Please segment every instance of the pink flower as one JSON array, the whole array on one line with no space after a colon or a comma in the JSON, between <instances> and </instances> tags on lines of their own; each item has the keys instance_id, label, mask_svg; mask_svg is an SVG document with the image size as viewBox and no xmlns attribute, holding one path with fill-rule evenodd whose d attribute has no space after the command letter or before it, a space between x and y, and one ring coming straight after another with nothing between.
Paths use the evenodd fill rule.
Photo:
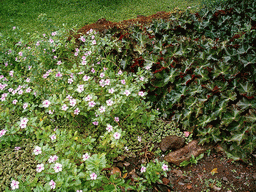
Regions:
<instances>
[{"instance_id":1,"label":"pink flower","mask_svg":"<svg viewBox=\"0 0 256 192\"><path fill-rule=\"evenodd\" d=\"M49 184L51 187L51 189L55 189L56 188L56 184L52 179L49 183Z\"/></svg>"},{"instance_id":2,"label":"pink flower","mask_svg":"<svg viewBox=\"0 0 256 192\"><path fill-rule=\"evenodd\" d=\"M91 156L87 153L83 155L83 161L85 161L89 159L90 157Z\"/></svg>"},{"instance_id":3,"label":"pink flower","mask_svg":"<svg viewBox=\"0 0 256 192\"><path fill-rule=\"evenodd\" d=\"M68 95L66 98L70 100L72 99L72 96Z\"/></svg>"},{"instance_id":4,"label":"pink flower","mask_svg":"<svg viewBox=\"0 0 256 192\"><path fill-rule=\"evenodd\" d=\"M54 42L53 39L50 39L49 42L52 43Z\"/></svg>"},{"instance_id":5,"label":"pink flower","mask_svg":"<svg viewBox=\"0 0 256 192\"><path fill-rule=\"evenodd\" d=\"M138 95L142 97L144 96L144 92L143 91L139 91Z\"/></svg>"},{"instance_id":6,"label":"pink flower","mask_svg":"<svg viewBox=\"0 0 256 192\"><path fill-rule=\"evenodd\" d=\"M24 103L23 105L23 109L26 109L28 107L28 103Z\"/></svg>"},{"instance_id":7,"label":"pink flower","mask_svg":"<svg viewBox=\"0 0 256 192\"><path fill-rule=\"evenodd\" d=\"M38 172L42 172L40 171L44 170L44 164L38 164L36 170Z\"/></svg>"},{"instance_id":8,"label":"pink flower","mask_svg":"<svg viewBox=\"0 0 256 192\"><path fill-rule=\"evenodd\" d=\"M9 74L9 75L13 77L13 75L14 71L10 71Z\"/></svg>"},{"instance_id":9,"label":"pink flower","mask_svg":"<svg viewBox=\"0 0 256 192\"><path fill-rule=\"evenodd\" d=\"M184 131L184 136L187 137L190 135L190 132Z\"/></svg>"},{"instance_id":10,"label":"pink flower","mask_svg":"<svg viewBox=\"0 0 256 192\"><path fill-rule=\"evenodd\" d=\"M54 32L52 32L51 35L54 36L56 35L56 31Z\"/></svg>"},{"instance_id":11,"label":"pink flower","mask_svg":"<svg viewBox=\"0 0 256 192\"><path fill-rule=\"evenodd\" d=\"M140 80L143 81L144 81L145 78L144 77L140 77Z\"/></svg>"},{"instance_id":12,"label":"pink flower","mask_svg":"<svg viewBox=\"0 0 256 192\"><path fill-rule=\"evenodd\" d=\"M1 138L4 134L5 135L6 132L8 132L4 129L0 131L0 136Z\"/></svg>"},{"instance_id":13,"label":"pink flower","mask_svg":"<svg viewBox=\"0 0 256 192\"><path fill-rule=\"evenodd\" d=\"M122 81L121 79L121 83L124 84L126 83L124 78Z\"/></svg>"},{"instance_id":14,"label":"pink flower","mask_svg":"<svg viewBox=\"0 0 256 192\"><path fill-rule=\"evenodd\" d=\"M14 150L17 151L21 149L21 147L15 147Z\"/></svg>"},{"instance_id":15,"label":"pink flower","mask_svg":"<svg viewBox=\"0 0 256 192\"><path fill-rule=\"evenodd\" d=\"M92 43L94 46L96 44L96 40L93 40Z\"/></svg>"},{"instance_id":16,"label":"pink flower","mask_svg":"<svg viewBox=\"0 0 256 192\"><path fill-rule=\"evenodd\" d=\"M62 75L59 71L56 75L56 77L62 77Z\"/></svg>"},{"instance_id":17,"label":"pink flower","mask_svg":"<svg viewBox=\"0 0 256 192\"><path fill-rule=\"evenodd\" d=\"M110 132L114 129L113 128L110 124L107 124L107 126L106 130L109 132Z\"/></svg>"},{"instance_id":18,"label":"pink flower","mask_svg":"<svg viewBox=\"0 0 256 192\"><path fill-rule=\"evenodd\" d=\"M121 136L121 134L117 132L115 132L113 136L114 136L115 139L119 139Z\"/></svg>"},{"instance_id":19,"label":"pink flower","mask_svg":"<svg viewBox=\"0 0 256 192\"><path fill-rule=\"evenodd\" d=\"M20 55L18 56L23 56L23 53L21 52L17 53Z\"/></svg>"},{"instance_id":20,"label":"pink flower","mask_svg":"<svg viewBox=\"0 0 256 192\"><path fill-rule=\"evenodd\" d=\"M50 137L52 141L56 139L56 135L54 134L50 136Z\"/></svg>"},{"instance_id":21,"label":"pink flower","mask_svg":"<svg viewBox=\"0 0 256 192\"><path fill-rule=\"evenodd\" d=\"M27 118L23 118L22 120L21 118L21 123L23 123L27 124L28 120Z\"/></svg>"},{"instance_id":22,"label":"pink flower","mask_svg":"<svg viewBox=\"0 0 256 192\"><path fill-rule=\"evenodd\" d=\"M76 52L75 51L74 56L78 56L78 53L80 52Z\"/></svg>"},{"instance_id":23,"label":"pink flower","mask_svg":"<svg viewBox=\"0 0 256 192\"><path fill-rule=\"evenodd\" d=\"M44 102L43 100L43 107L48 108L51 103L49 100L45 100Z\"/></svg>"},{"instance_id":24,"label":"pink flower","mask_svg":"<svg viewBox=\"0 0 256 192\"><path fill-rule=\"evenodd\" d=\"M62 63L62 61L58 61L57 64L57 65L61 65Z\"/></svg>"},{"instance_id":25,"label":"pink flower","mask_svg":"<svg viewBox=\"0 0 256 192\"><path fill-rule=\"evenodd\" d=\"M47 113L52 114L54 113L54 110L48 110L50 111Z\"/></svg>"},{"instance_id":26,"label":"pink flower","mask_svg":"<svg viewBox=\"0 0 256 192\"><path fill-rule=\"evenodd\" d=\"M141 167L141 173L146 172L146 167L142 166Z\"/></svg>"},{"instance_id":27,"label":"pink flower","mask_svg":"<svg viewBox=\"0 0 256 192\"><path fill-rule=\"evenodd\" d=\"M34 152L35 155L41 154L42 153L41 148L42 147L36 146L33 152Z\"/></svg>"},{"instance_id":28,"label":"pink flower","mask_svg":"<svg viewBox=\"0 0 256 192\"><path fill-rule=\"evenodd\" d=\"M49 163L51 163L55 162L58 158L58 156L54 155L55 156L50 156L48 160Z\"/></svg>"},{"instance_id":29,"label":"pink flower","mask_svg":"<svg viewBox=\"0 0 256 192\"><path fill-rule=\"evenodd\" d=\"M93 101L90 101L89 103L89 107L93 107L97 104Z\"/></svg>"},{"instance_id":30,"label":"pink flower","mask_svg":"<svg viewBox=\"0 0 256 192\"><path fill-rule=\"evenodd\" d=\"M142 140L141 136L138 136L138 141L141 142Z\"/></svg>"},{"instance_id":31,"label":"pink flower","mask_svg":"<svg viewBox=\"0 0 256 192\"><path fill-rule=\"evenodd\" d=\"M162 166L163 171L167 171L168 169L168 165L164 164Z\"/></svg>"},{"instance_id":32,"label":"pink flower","mask_svg":"<svg viewBox=\"0 0 256 192\"><path fill-rule=\"evenodd\" d=\"M115 122L119 122L119 117L115 117L114 120Z\"/></svg>"},{"instance_id":33,"label":"pink flower","mask_svg":"<svg viewBox=\"0 0 256 192\"><path fill-rule=\"evenodd\" d=\"M79 107L78 109L77 107L74 111L74 114L77 115L80 113Z\"/></svg>"},{"instance_id":34,"label":"pink flower","mask_svg":"<svg viewBox=\"0 0 256 192\"><path fill-rule=\"evenodd\" d=\"M120 70L119 69L118 75L121 75L123 72Z\"/></svg>"},{"instance_id":35,"label":"pink flower","mask_svg":"<svg viewBox=\"0 0 256 192\"><path fill-rule=\"evenodd\" d=\"M62 171L62 164L58 163L56 163L54 167L55 172L57 173L61 171Z\"/></svg>"},{"instance_id":36,"label":"pink flower","mask_svg":"<svg viewBox=\"0 0 256 192\"><path fill-rule=\"evenodd\" d=\"M85 42L86 40L83 36L80 38L82 42Z\"/></svg>"},{"instance_id":37,"label":"pink flower","mask_svg":"<svg viewBox=\"0 0 256 192\"><path fill-rule=\"evenodd\" d=\"M97 123L99 122L95 121L92 123L97 126L99 124Z\"/></svg>"},{"instance_id":38,"label":"pink flower","mask_svg":"<svg viewBox=\"0 0 256 192\"><path fill-rule=\"evenodd\" d=\"M14 26L13 29L14 30L17 28Z\"/></svg>"},{"instance_id":39,"label":"pink flower","mask_svg":"<svg viewBox=\"0 0 256 192\"><path fill-rule=\"evenodd\" d=\"M88 64L87 63L87 61L86 60L82 60L81 64L84 65Z\"/></svg>"},{"instance_id":40,"label":"pink flower","mask_svg":"<svg viewBox=\"0 0 256 192\"><path fill-rule=\"evenodd\" d=\"M95 71L93 67L91 70L92 73L95 73Z\"/></svg>"},{"instance_id":41,"label":"pink flower","mask_svg":"<svg viewBox=\"0 0 256 192\"><path fill-rule=\"evenodd\" d=\"M149 66L146 66L145 69L148 70L152 67Z\"/></svg>"},{"instance_id":42,"label":"pink flower","mask_svg":"<svg viewBox=\"0 0 256 192\"><path fill-rule=\"evenodd\" d=\"M90 174L91 181L92 180L96 180L97 178L97 174L94 173Z\"/></svg>"},{"instance_id":43,"label":"pink flower","mask_svg":"<svg viewBox=\"0 0 256 192\"><path fill-rule=\"evenodd\" d=\"M11 186L12 190L14 190L19 188L19 182L14 180L12 180Z\"/></svg>"},{"instance_id":44,"label":"pink flower","mask_svg":"<svg viewBox=\"0 0 256 192\"><path fill-rule=\"evenodd\" d=\"M95 37L96 36L92 35L91 39L94 39Z\"/></svg>"}]
</instances>

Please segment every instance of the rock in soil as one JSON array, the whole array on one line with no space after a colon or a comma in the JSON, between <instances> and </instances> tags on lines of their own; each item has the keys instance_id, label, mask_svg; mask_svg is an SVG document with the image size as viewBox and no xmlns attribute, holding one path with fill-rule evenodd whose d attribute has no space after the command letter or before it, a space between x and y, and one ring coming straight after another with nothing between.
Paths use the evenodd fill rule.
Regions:
<instances>
[{"instance_id":1,"label":"rock in soil","mask_svg":"<svg viewBox=\"0 0 256 192\"><path fill-rule=\"evenodd\" d=\"M211 148L211 146L199 146L197 140L194 140L192 141L184 147L175 151L174 151L170 153L166 156L165 156L164 160L170 163L172 163L178 166L179 166L180 163L186 160L186 161L190 161L189 160L192 156L196 157L207 150Z\"/></svg>"},{"instance_id":2,"label":"rock in soil","mask_svg":"<svg viewBox=\"0 0 256 192\"><path fill-rule=\"evenodd\" d=\"M185 139L184 138L173 135L171 135L166 137L161 141L160 145L160 149L164 152L168 150L174 150L179 149L184 146L185 142Z\"/></svg>"}]
</instances>

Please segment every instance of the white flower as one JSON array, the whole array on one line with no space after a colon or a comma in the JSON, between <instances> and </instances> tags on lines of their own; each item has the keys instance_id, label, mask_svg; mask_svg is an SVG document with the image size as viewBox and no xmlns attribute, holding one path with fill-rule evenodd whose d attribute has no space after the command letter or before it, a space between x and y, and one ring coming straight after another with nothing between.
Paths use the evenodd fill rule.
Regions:
<instances>
[{"instance_id":1,"label":"white flower","mask_svg":"<svg viewBox=\"0 0 256 192\"><path fill-rule=\"evenodd\" d=\"M27 118L23 118L21 121L21 123L23 123L27 124L28 120Z\"/></svg>"},{"instance_id":2,"label":"white flower","mask_svg":"<svg viewBox=\"0 0 256 192\"><path fill-rule=\"evenodd\" d=\"M108 106L112 106L113 105L113 101L110 99L106 101L106 102Z\"/></svg>"},{"instance_id":3,"label":"white flower","mask_svg":"<svg viewBox=\"0 0 256 192\"><path fill-rule=\"evenodd\" d=\"M43 107L48 108L51 103L49 100L45 100L44 102L43 100Z\"/></svg>"},{"instance_id":4,"label":"white flower","mask_svg":"<svg viewBox=\"0 0 256 192\"><path fill-rule=\"evenodd\" d=\"M41 148L42 147L36 146L33 152L34 152L35 155L41 154L42 153Z\"/></svg>"},{"instance_id":5,"label":"white flower","mask_svg":"<svg viewBox=\"0 0 256 192\"><path fill-rule=\"evenodd\" d=\"M167 171L168 169L168 165L164 164L162 166L163 171Z\"/></svg>"},{"instance_id":6,"label":"white flower","mask_svg":"<svg viewBox=\"0 0 256 192\"><path fill-rule=\"evenodd\" d=\"M104 73L100 73L100 78L102 78L106 75Z\"/></svg>"},{"instance_id":7,"label":"white flower","mask_svg":"<svg viewBox=\"0 0 256 192\"><path fill-rule=\"evenodd\" d=\"M113 136L114 136L115 139L119 139L121 136L121 134L117 132L115 132Z\"/></svg>"},{"instance_id":8,"label":"white flower","mask_svg":"<svg viewBox=\"0 0 256 192\"><path fill-rule=\"evenodd\" d=\"M6 130L4 129L0 131L0 136L1 138L4 134L5 136Z\"/></svg>"},{"instance_id":9,"label":"white flower","mask_svg":"<svg viewBox=\"0 0 256 192\"><path fill-rule=\"evenodd\" d=\"M58 156L54 155L55 156L50 156L48 160L49 163L51 163L55 162L58 158Z\"/></svg>"},{"instance_id":10,"label":"white flower","mask_svg":"<svg viewBox=\"0 0 256 192\"><path fill-rule=\"evenodd\" d=\"M97 104L93 101L90 101L89 103L89 107L93 107Z\"/></svg>"},{"instance_id":11,"label":"white flower","mask_svg":"<svg viewBox=\"0 0 256 192\"><path fill-rule=\"evenodd\" d=\"M54 167L54 169L56 173L62 171L62 164L58 163L56 163Z\"/></svg>"},{"instance_id":12,"label":"white flower","mask_svg":"<svg viewBox=\"0 0 256 192\"><path fill-rule=\"evenodd\" d=\"M62 110L66 111L68 108L66 104L65 103L62 107Z\"/></svg>"},{"instance_id":13,"label":"white flower","mask_svg":"<svg viewBox=\"0 0 256 192\"><path fill-rule=\"evenodd\" d=\"M128 90L125 90L124 94L127 96L128 96L132 93Z\"/></svg>"},{"instance_id":14,"label":"white flower","mask_svg":"<svg viewBox=\"0 0 256 192\"><path fill-rule=\"evenodd\" d=\"M77 92L82 93L80 92L84 91L84 85L78 85Z\"/></svg>"},{"instance_id":15,"label":"white flower","mask_svg":"<svg viewBox=\"0 0 256 192\"><path fill-rule=\"evenodd\" d=\"M55 189L56 185L56 184L52 179L49 183L49 184L51 187L51 189Z\"/></svg>"},{"instance_id":16,"label":"white flower","mask_svg":"<svg viewBox=\"0 0 256 192\"><path fill-rule=\"evenodd\" d=\"M138 95L143 97L144 96L144 92L143 91L139 91Z\"/></svg>"},{"instance_id":17,"label":"white flower","mask_svg":"<svg viewBox=\"0 0 256 192\"><path fill-rule=\"evenodd\" d=\"M110 132L114 129L113 128L110 124L107 124L107 126L106 130L109 132Z\"/></svg>"},{"instance_id":18,"label":"white flower","mask_svg":"<svg viewBox=\"0 0 256 192\"><path fill-rule=\"evenodd\" d=\"M141 167L141 173L146 172L146 167L142 166Z\"/></svg>"},{"instance_id":19,"label":"white flower","mask_svg":"<svg viewBox=\"0 0 256 192\"><path fill-rule=\"evenodd\" d=\"M12 180L11 186L12 190L14 190L19 188L19 182L14 180Z\"/></svg>"},{"instance_id":20,"label":"white flower","mask_svg":"<svg viewBox=\"0 0 256 192\"><path fill-rule=\"evenodd\" d=\"M76 100L74 99L70 99L70 106L73 106L73 108L76 104Z\"/></svg>"},{"instance_id":21,"label":"white flower","mask_svg":"<svg viewBox=\"0 0 256 192\"><path fill-rule=\"evenodd\" d=\"M142 140L141 136L138 136L138 141L141 142Z\"/></svg>"},{"instance_id":22,"label":"white flower","mask_svg":"<svg viewBox=\"0 0 256 192\"><path fill-rule=\"evenodd\" d=\"M54 134L50 136L50 137L52 141L56 139L56 135Z\"/></svg>"},{"instance_id":23,"label":"white flower","mask_svg":"<svg viewBox=\"0 0 256 192\"><path fill-rule=\"evenodd\" d=\"M85 101L90 101L92 98L91 94L90 96L89 94L85 99Z\"/></svg>"},{"instance_id":24,"label":"white flower","mask_svg":"<svg viewBox=\"0 0 256 192\"><path fill-rule=\"evenodd\" d=\"M78 109L77 107L74 111L74 114L77 115L80 113L79 107Z\"/></svg>"},{"instance_id":25,"label":"white flower","mask_svg":"<svg viewBox=\"0 0 256 192\"><path fill-rule=\"evenodd\" d=\"M18 102L16 99L15 100L14 99L12 103L15 104Z\"/></svg>"},{"instance_id":26,"label":"white flower","mask_svg":"<svg viewBox=\"0 0 256 192\"><path fill-rule=\"evenodd\" d=\"M42 172L40 171L44 170L44 164L38 164L36 170L38 172Z\"/></svg>"},{"instance_id":27,"label":"white flower","mask_svg":"<svg viewBox=\"0 0 256 192\"><path fill-rule=\"evenodd\" d=\"M102 105L99 109L100 113L106 112L105 111L106 108L103 106Z\"/></svg>"},{"instance_id":28,"label":"white flower","mask_svg":"<svg viewBox=\"0 0 256 192\"><path fill-rule=\"evenodd\" d=\"M85 161L89 159L90 157L91 156L87 153L83 155L83 161Z\"/></svg>"},{"instance_id":29,"label":"white flower","mask_svg":"<svg viewBox=\"0 0 256 192\"><path fill-rule=\"evenodd\" d=\"M28 103L24 103L23 105L23 109L26 109L28 107Z\"/></svg>"},{"instance_id":30,"label":"white flower","mask_svg":"<svg viewBox=\"0 0 256 192\"><path fill-rule=\"evenodd\" d=\"M90 174L91 181L92 180L96 180L97 176L97 174L94 173Z\"/></svg>"},{"instance_id":31,"label":"white flower","mask_svg":"<svg viewBox=\"0 0 256 192\"><path fill-rule=\"evenodd\" d=\"M89 76L85 75L83 78L84 81L87 81L91 78Z\"/></svg>"}]
</instances>

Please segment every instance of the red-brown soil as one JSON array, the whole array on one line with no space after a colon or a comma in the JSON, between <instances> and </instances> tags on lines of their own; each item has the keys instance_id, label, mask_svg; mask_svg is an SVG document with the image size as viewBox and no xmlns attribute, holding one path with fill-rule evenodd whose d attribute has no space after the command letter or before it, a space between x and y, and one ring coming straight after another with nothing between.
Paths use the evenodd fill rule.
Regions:
<instances>
[{"instance_id":1,"label":"red-brown soil","mask_svg":"<svg viewBox=\"0 0 256 192\"><path fill-rule=\"evenodd\" d=\"M205 154L203 159L199 160L197 164L189 165L185 167L179 167L169 164L170 170L167 178L162 178L163 184L154 184L153 189L149 189L149 191L161 191L165 192L174 191L180 192L185 191L197 192L204 191L209 191L232 192L236 191L241 192L252 192L256 191L256 158L252 156L250 165L239 161L234 162L226 157L223 151L217 151L214 149L209 156ZM125 31L130 25L143 25L148 24L155 19L163 19L167 22L172 13L163 12L159 12L155 14L147 17L143 16L139 16L135 19L126 20L115 23L102 18L95 23L87 25L78 30L78 34L74 35L77 40L82 34L86 34L87 30L93 29L101 33L105 33L107 29L116 28ZM133 159L125 157L123 161L115 162L114 166L121 169L126 169L129 174L125 178L132 178L132 174L139 174L141 161L145 156L138 156ZM130 164L126 168L125 164ZM153 154L151 154L153 159Z\"/></svg>"},{"instance_id":2,"label":"red-brown soil","mask_svg":"<svg viewBox=\"0 0 256 192\"><path fill-rule=\"evenodd\" d=\"M172 13L171 12L167 12L161 11L162 12L157 12L156 14L149 16L138 15L137 18L128 20L126 20L119 22L114 22L108 21L104 18L99 19L97 22L90 24L86 25L78 30L76 35L73 36L77 39L91 29L93 29L101 33L107 32L106 31L106 30L114 28L124 30L133 25L143 25L151 23L154 20L158 19L162 19L166 21L168 21Z\"/></svg>"}]
</instances>

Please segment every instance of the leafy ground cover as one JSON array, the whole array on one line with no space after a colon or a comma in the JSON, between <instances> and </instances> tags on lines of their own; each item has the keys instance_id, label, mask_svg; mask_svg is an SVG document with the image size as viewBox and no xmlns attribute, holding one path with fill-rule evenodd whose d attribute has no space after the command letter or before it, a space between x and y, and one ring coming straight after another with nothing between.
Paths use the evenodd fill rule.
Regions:
<instances>
[{"instance_id":1,"label":"leafy ground cover","mask_svg":"<svg viewBox=\"0 0 256 192\"><path fill-rule=\"evenodd\" d=\"M19 191L133 191L250 191L255 190L255 160L253 156L255 152L255 49L255 2L247 0L239 2L230 1L209 5L197 13L174 11L168 21L161 20L146 24L120 28L115 27L99 33L94 30L85 30L74 39L67 40L71 31L64 29L44 34L36 34L26 37L18 27L12 27L12 33L2 35L1 48L1 94L0 123L2 128L0 133L1 165L1 189L7 191L11 189ZM219 144L211 153L194 157L177 167L165 161L165 156L170 152L162 153L156 146L165 136L173 134L184 137L187 143L194 139L198 139L203 143ZM240 160L236 162L227 159L227 155L234 160ZM47 20L48 15L41 15Z\"/></svg>"}]
</instances>

